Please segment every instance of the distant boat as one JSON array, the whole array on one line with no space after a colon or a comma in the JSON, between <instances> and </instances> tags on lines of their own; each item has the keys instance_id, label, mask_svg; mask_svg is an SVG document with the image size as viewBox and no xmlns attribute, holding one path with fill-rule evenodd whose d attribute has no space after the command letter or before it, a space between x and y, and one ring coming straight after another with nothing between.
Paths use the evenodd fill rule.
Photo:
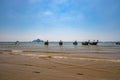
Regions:
<instances>
[{"instance_id":1,"label":"distant boat","mask_svg":"<svg viewBox=\"0 0 120 80\"><path fill-rule=\"evenodd\" d=\"M120 42L116 42L116 45L120 45Z\"/></svg>"},{"instance_id":2,"label":"distant boat","mask_svg":"<svg viewBox=\"0 0 120 80\"><path fill-rule=\"evenodd\" d=\"M89 40L85 42L82 42L82 45L97 45L99 41L98 40L96 41L90 42L90 40Z\"/></svg>"},{"instance_id":3,"label":"distant boat","mask_svg":"<svg viewBox=\"0 0 120 80\"><path fill-rule=\"evenodd\" d=\"M37 40L33 40L32 42L43 42L43 40L39 39L35 39Z\"/></svg>"},{"instance_id":4,"label":"distant boat","mask_svg":"<svg viewBox=\"0 0 120 80\"><path fill-rule=\"evenodd\" d=\"M88 42L82 42L82 45L88 45L90 43Z\"/></svg>"},{"instance_id":5,"label":"distant boat","mask_svg":"<svg viewBox=\"0 0 120 80\"><path fill-rule=\"evenodd\" d=\"M17 41L16 40L15 45L19 44L19 41Z\"/></svg>"},{"instance_id":6,"label":"distant boat","mask_svg":"<svg viewBox=\"0 0 120 80\"><path fill-rule=\"evenodd\" d=\"M49 45L48 39L45 43L44 41L44 45Z\"/></svg>"},{"instance_id":7,"label":"distant boat","mask_svg":"<svg viewBox=\"0 0 120 80\"><path fill-rule=\"evenodd\" d=\"M95 41L93 42L89 42L90 45L97 45L98 43L98 39L95 43Z\"/></svg>"},{"instance_id":8,"label":"distant boat","mask_svg":"<svg viewBox=\"0 0 120 80\"><path fill-rule=\"evenodd\" d=\"M62 46L63 44L63 43L60 39L59 45Z\"/></svg>"},{"instance_id":9,"label":"distant boat","mask_svg":"<svg viewBox=\"0 0 120 80\"><path fill-rule=\"evenodd\" d=\"M82 45L88 45L90 41L89 39L88 41L84 42L82 42Z\"/></svg>"},{"instance_id":10,"label":"distant boat","mask_svg":"<svg viewBox=\"0 0 120 80\"><path fill-rule=\"evenodd\" d=\"M78 44L76 40L74 43L73 41L73 45L77 45Z\"/></svg>"}]
</instances>

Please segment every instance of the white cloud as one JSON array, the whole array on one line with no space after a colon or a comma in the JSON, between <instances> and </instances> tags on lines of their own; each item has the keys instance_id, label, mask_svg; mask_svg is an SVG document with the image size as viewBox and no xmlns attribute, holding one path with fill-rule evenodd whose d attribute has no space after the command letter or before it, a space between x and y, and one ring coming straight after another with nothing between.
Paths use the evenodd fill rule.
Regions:
<instances>
[{"instance_id":1,"label":"white cloud","mask_svg":"<svg viewBox=\"0 0 120 80\"><path fill-rule=\"evenodd\" d=\"M57 4L61 4L66 3L69 1L67 0L53 0L53 3Z\"/></svg>"},{"instance_id":2,"label":"white cloud","mask_svg":"<svg viewBox=\"0 0 120 80\"><path fill-rule=\"evenodd\" d=\"M51 11L46 11L42 13L45 15L52 15L54 13Z\"/></svg>"},{"instance_id":3,"label":"white cloud","mask_svg":"<svg viewBox=\"0 0 120 80\"><path fill-rule=\"evenodd\" d=\"M29 0L30 4L31 3L41 2L43 0Z\"/></svg>"}]
</instances>

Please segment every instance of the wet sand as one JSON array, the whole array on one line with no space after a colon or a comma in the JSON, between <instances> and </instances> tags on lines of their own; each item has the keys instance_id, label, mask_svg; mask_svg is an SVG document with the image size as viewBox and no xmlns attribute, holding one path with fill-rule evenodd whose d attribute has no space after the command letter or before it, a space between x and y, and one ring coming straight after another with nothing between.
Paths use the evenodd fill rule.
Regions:
<instances>
[{"instance_id":1,"label":"wet sand","mask_svg":"<svg viewBox=\"0 0 120 80\"><path fill-rule=\"evenodd\" d=\"M25 52L30 53L27 51L20 52L24 54L19 54L15 51L7 50L1 50L0 53L0 80L120 80L120 64L119 59L106 59L102 58L87 57L79 56L79 58L77 57L73 58L75 57L68 56L67 58L60 55L61 56L55 56L56 53L57 54L62 54L58 52L52 52L54 53L47 51L42 51L38 52L41 53L51 54L47 56L46 55L38 56L28 55L24 55ZM62 55L68 53L64 53L63 51ZM35 51L31 52L32 53ZM53 53L54 55L52 55ZM69 56L69 53L68 54Z\"/></svg>"}]
</instances>

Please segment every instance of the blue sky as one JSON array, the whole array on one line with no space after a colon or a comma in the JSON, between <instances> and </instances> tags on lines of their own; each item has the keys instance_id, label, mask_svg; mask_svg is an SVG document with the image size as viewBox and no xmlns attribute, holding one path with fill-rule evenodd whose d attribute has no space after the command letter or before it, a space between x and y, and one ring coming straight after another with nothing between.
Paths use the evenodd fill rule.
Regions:
<instances>
[{"instance_id":1,"label":"blue sky","mask_svg":"<svg viewBox=\"0 0 120 80\"><path fill-rule=\"evenodd\" d=\"M61 40L66 41L70 41L79 40L77 41L92 40L111 41L120 41L120 35L119 37L120 31L120 0L0 0L0 41L17 41L15 40L24 41L30 41L34 39L39 38L44 40L57 41Z\"/></svg>"}]
</instances>

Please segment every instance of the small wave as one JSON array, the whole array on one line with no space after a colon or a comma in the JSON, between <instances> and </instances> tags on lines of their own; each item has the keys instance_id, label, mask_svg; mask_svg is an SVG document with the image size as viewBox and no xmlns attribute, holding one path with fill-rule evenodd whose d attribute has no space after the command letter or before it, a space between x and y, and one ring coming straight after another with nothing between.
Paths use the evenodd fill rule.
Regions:
<instances>
[{"instance_id":1,"label":"small wave","mask_svg":"<svg viewBox=\"0 0 120 80\"><path fill-rule=\"evenodd\" d=\"M31 57L42 58L48 58L61 59L65 59L78 60L82 60L95 61L100 61L113 62L120 62L120 59L115 59L105 58L101 58L87 57L72 57L64 56L60 56L46 55L42 55L38 54L40 55L36 54L26 54L22 53L24 54L18 54L18 55Z\"/></svg>"},{"instance_id":2,"label":"small wave","mask_svg":"<svg viewBox=\"0 0 120 80\"><path fill-rule=\"evenodd\" d=\"M100 61L105 61L116 62L120 62L120 59L109 59L105 58L107 59L101 58L82 58L70 57L58 56L53 56L53 58L66 59L81 60L87 60Z\"/></svg>"},{"instance_id":3,"label":"small wave","mask_svg":"<svg viewBox=\"0 0 120 80\"><path fill-rule=\"evenodd\" d=\"M16 53L20 53L24 51L21 50L12 50L13 54L15 52Z\"/></svg>"},{"instance_id":4,"label":"small wave","mask_svg":"<svg viewBox=\"0 0 120 80\"><path fill-rule=\"evenodd\" d=\"M71 52L64 52L58 51L54 51L42 50L25 50L22 52L33 52L46 53L51 53L55 54L53 53L58 54L66 54Z\"/></svg>"}]
</instances>

